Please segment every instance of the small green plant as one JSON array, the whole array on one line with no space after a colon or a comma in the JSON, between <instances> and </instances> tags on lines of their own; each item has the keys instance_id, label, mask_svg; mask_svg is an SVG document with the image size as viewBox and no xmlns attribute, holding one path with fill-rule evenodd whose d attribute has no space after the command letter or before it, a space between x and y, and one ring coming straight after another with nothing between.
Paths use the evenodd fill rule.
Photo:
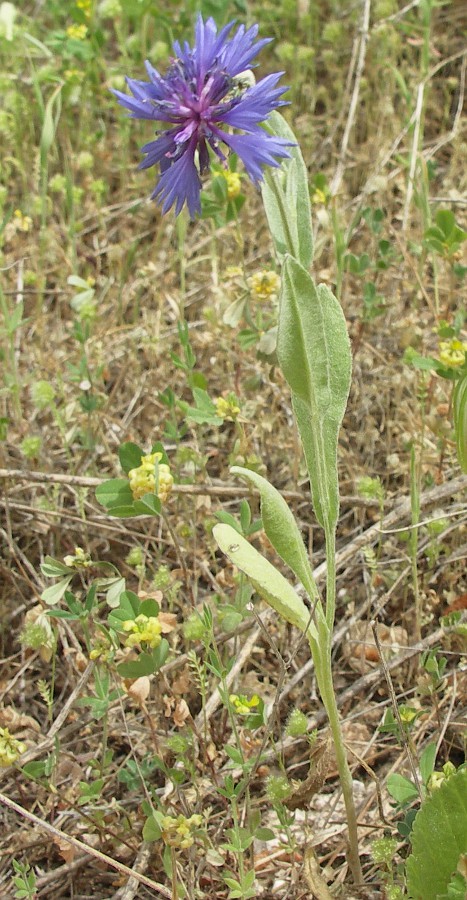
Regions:
<instances>
[{"instance_id":1,"label":"small green plant","mask_svg":"<svg viewBox=\"0 0 467 900\"><path fill-rule=\"evenodd\" d=\"M15 887L14 897L18 900L35 900L37 895L36 888L36 875L28 863L22 863L13 858L12 862L13 868L16 873L12 880Z\"/></svg>"}]
</instances>

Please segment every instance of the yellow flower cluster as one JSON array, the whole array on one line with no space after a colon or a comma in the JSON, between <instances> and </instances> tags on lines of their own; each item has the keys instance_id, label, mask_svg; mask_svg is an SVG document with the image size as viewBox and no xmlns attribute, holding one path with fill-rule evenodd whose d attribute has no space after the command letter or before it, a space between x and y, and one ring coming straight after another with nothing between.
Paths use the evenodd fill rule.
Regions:
<instances>
[{"instance_id":1,"label":"yellow flower cluster","mask_svg":"<svg viewBox=\"0 0 467 900\"><path fill-rule=\"evenodd\" d=\"M93 563L89 553L85 552L81 547L74 547L74 555L68 555L64 557L64 562L66 566L78 569L83 569L91 567Z\"/></svg>"},{"instance_id":2,"label":"yellow flower cluster","mask_svg":"<svg viewBox=\"0 0 467 900\"><path fill-rule=\"evenodd\" d=\"M90 18L92 9L92 0L76 0L76 4L77 8L82 10L86 18Z\"/></svg>"},{"instance_id":3,"label":"yellow flower cluster","mask_svg":"<svg viewBox=\"0 0 467 900\"><path fill-rule=\"evenodd\" d=\"M162 458L162 454L158 452L141 457L141 466L128 471L130 486L134 499L139 499L149 493L156 493L159 499L162 503L166 502L171 492L173 484L173 478L171 474L169 466L160 462Z\"/></svg>"},{"instance_id":4,"label":"yellow flower cluster","mask_svg":"<svg viewBox=\"0 0 467 900\"><path fill-rule=\"evenodd\" d=\"M227 171L223 171L223 176L227 183L227 196L229 200L234 199L239 196L241 189L241 178L239 174L235 172Z\"/></svg>"},{"instance_id":5,"label":"yellow flower cluster","mask_svg":"<svg viewBox=\"0 0 467 900\"><path fill-rule=\"evenodd\" d=\"M168 846L181 849L186 849L192 846L194 842L193 831L200 826L203 820L202 815L196 814L188 818L182 815L177 817L167 816L162 819L161 824L163 840Z\"/></svg>"},{"instance_id":6,"label":"yellow flower cluster","mask_svg":"<svg viewBox=\"0 0 467 900\"><path fill-rule=\"evenodd\" d=\"M23 742L18 740L12 736L7 728L0 728L0 767L7 767L13 764L26 750L26 744Z\"/></svg>"},{"instance_id":7,"label":"yellow flower cluster","mask_svg":"<svg viewBox=\"0 0 467 900\"><path fill-rule=\"evenodd\" d=\"M140 613L135 619L123 621L122 630L129 635L125 642L125 646L132 648L143 643L147 644L153 649L160 645L161 637L162 627L157 616L149 616Z\"/></svg>"},{"instance_id":8,"label":"yellow flower cluster","mask_svg":"<svg viewBox=\"0 0 467 900\"><path fill-rule=\"evenodd\" d=\"M234 421L240 413L240 408L237 404L237 399L234 394L230 394L227 398L220 397L215 400L216 411L218 416L223 419Z\"/></svg>"},{"instance_id":9,"label":"yellow flower cluster","mask_svg":"<svg viewBox=\"0 0 467 900\"><path fill-rule=\"evenodd\" d=\"M87 26L83 24L73 24L67 27L66 32L67 36L71 39L82 41L86 39L87 33Z\"/></svg>"},{"instance_id":10,"label":"yellow flower cluster","mask_svg":"<svg viewBox=\"0 0 467 900\"><path fill-rule=\"evenodd\" d=\"M260 699L257 695L253 695L250 700L244 695L229 694L229 700L237 714L242 715L249 715L252 709L254 709L260 704Z\"/></svg>"},{"instance_id":11,"label":"yellow flower cluster","mask_svg":"<svg viewBox=\"0 0 467 900\"><path fill-rule=\"evenodd\" d=\"M276 298L280 285L280 277L274 270L267 270L262 272L257 272L248 279L248 285L253 296L260 301L264 301Z\"/></svg>"},{"instance_id":12,"label":"yellow flower cluster","mask_svg":"<svg viewBox=\"0 0 467 900\"><path fill-rule=\"evenodd\" d=\"M24 215L18 208L14 212L14 222L15 230L23 232L29 232L33 223L31 217Z\"/></svg>"},{"instance_id":13,"label":"yellow flower cluster","mask_svg":"<svg viewBox=\"0 0 467 900\"><path fill-rule=\"evenodd\" d=\"M449 341L442 341L439 345L439 357L441 362L446 366L452 368L457 368L463 365L466 357L467 346L467 342L463 342L457 339L452 339Z\"/></svg>"},{"instance_id":14,"label":"yellow flower cluster","mask_svg":"<svg viewBox=\"0 0 467 900\"><path fill-rule=\"evenodd\" d=\"M110 643L103 638L103 639L97 641L91 650L89 654L90 660L95 660L99 659L103 663L109 661L111 654L111 648Z\"/></svg>"}]
</instances>

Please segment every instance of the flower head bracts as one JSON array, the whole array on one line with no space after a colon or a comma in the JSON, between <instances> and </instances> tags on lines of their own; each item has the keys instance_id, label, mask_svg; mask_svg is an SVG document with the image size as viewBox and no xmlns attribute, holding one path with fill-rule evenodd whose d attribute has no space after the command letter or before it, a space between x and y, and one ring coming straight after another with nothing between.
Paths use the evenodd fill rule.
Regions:
<instances>
[{"instance_id":1,"label":"flower head bracts","mask_svg":"<svg viewBox=\"0 0 467 900\"><path fill-rule=\"evenodd\" d=\"M177 216L186 202L192 219L200 210L201 175L209 169L210 148L223 163L227 157L219 144L224 145L240 157L251 180L256 183L262 179L262 166L280 166L279 160L289 156L287 148L292 142L270 135L260 127L271 112L286 102L280 99L286 88L275 86L283 73L270 74L254 85L242 77L252 65L257 52L271 39L255 40L258 30L257 24L246 30L242 24L230 38L233 21L218 32L214 19L205 20L199 14L195 28L195 44L192 49L186 41L182 46L176 41L173 45L175 57L164 77L146 61L149 82L126 79L133 96L114 90L120 104L130 110L131 117L155 120L166 124L166 128L142 148L147 157L139 166L144 169L159 163L161 174L152 196L162 203L164 214L174 205ZM244 134L230 134L230 128L240 129Z\"/></svg>"}]
</instances>

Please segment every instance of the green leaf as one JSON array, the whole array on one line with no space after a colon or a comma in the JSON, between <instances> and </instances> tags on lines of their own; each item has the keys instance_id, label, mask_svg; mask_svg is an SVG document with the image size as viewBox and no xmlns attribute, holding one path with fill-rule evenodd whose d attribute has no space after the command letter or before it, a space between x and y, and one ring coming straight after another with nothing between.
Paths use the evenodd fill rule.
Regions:
<instances>
[{"instance_id":1,"label":"green leaf","mask_svg":"<svg viewBox=\"0 0 467 900\"><path fill-rule=\"evenodd\" d=\"M456 869L461 855L467 853L467 768L459 771L443 782L423 804L415 819L412 832L412 852L407 861L406 868L408 895L413 900L437 900L438 896L446 893L452 874Z\"/></svg>"},{"instance_id":2,"label":"green leaf","mask_svg":"<svg viewBox=\"0 0 467 900\"><path fill-rule=\"evenodd\" d=\"M131 509L133 505L133 496L127 478L108 479L97 486L95 493L97 501L108 510L112 510L112 514L115 515L114 508L129 506Z\"/></svg>"},{"instance_id":3,"label":"green leaf","mask_svg":"<svg viewBox=\"0 0 467 900\"><path fill-rule=\"evenodd\" d=\"M223 419L218 416L216 407L206 391L194 386L192 391L196 406L194 407L187 407L185 414L188 419L199 424L204 424L219 425L223 423Z\"/></svg>"},{"instance_id":4,"label":"green leaf","mask_svg":"<svg viewBox=\"0 0 467 900\"><path fill-rule=\"evenodd\" d=\"M161 455L159 462L163 464L169 465L169 460L166 452L163 445L160 441L156 441L152 446L151 450L151 454L156 453L160 453Z\"/></svg>"},{"instance_id":5,"label":"green leaf","mask_svg":"<svg viewBox=\"0 0 467 900\"><path fill-rule=\"evenodd\" d=\"M259 840L266 841L274 840L276 836L275 832L269 828L265 827L258 827L255 832L255 837Z\"/></svg>"},{"instance_id":6,"label":"green leaf","mask_svg":"<svg viewBox=\"0 0 467 900\"><path fill-rule=\"evenodd\" d=\"M453 875L447 889L447 894L439 898L439 900L465 900L467 893L467 882L463 875L458 872Z\"/></svg>"},{"instance_id":7,"label":"green leaf","mask_svg":"<svg viewBox=\"0 0 467 900\"><path fill-rule=\"evenodd\" d=\"M398 803L403 805L418 798L419 795L416 787L410 780L403 776L398 774L392 774L388 776L387 783L387 789L389 793Z\"/></svg>"},{"instance_id":8,"label":"green leaf","mask_svg":"<svg viewBox=\"0 0 467 900\"><path fill-rule=\"evenodd\" d=\"M213 529L213 535L223 553L248 577L258 594L285 620L309 635L312 639L317 640L316 626L310 620L310 612L289 583L245 538L227 524L217 524Z\"/></svg>"},{"instance_id":9,"label":"green leaf","mask_svg":"<svg viewBox=\"0 0 467 900\"><path fill-rule=\"evenodd\" d=\"M274 110L268 118L265 128L270 133L294 143L288 148L291 160L284 160L278 170L267 172L261 185L262 195L269 226L277 253L282 256L290 252L307 269L311 266L313 259L313 238L307 169L299 145L293 132L283 117ZM284 230L288 226L289 234Z\"/></svg>"},{"instance_id":10,"label":"green leaf","mask_svg":"<svg viewBox=\"0 0 467 900\"><path fill-rule=\"evenodd\" d=\"M279 362L292 393L292 402L298 425L310 478L312 498L317 519L324 528L334 529L338 518L339 500L337 467L337 450L338 434L347 403L351 374L351 354L345 319L339 303L326 285L316 287L311 277L295 259L287 257L284 263L279 322L278 345Z\"/></svg>"},{"instance_id":11,"label":"green leaf","mask_svg":"<svg viewBox=\"0 0 467 900\"><path fill-rule=\"evenodd\" d=\"M141 458L145 455L143 450L136 444L132 442L124 442L119 448L118 454L120 463L123 470L127 475L131 469L138 468L141 464Z\"/></svg>"},{"instance_id":12,"label":"green leaf","mask_svg":"<svg viewBox=\"0 0 467 900\"><path fill-rule=\"evenodd\" d=\"M164 664L168 656L170 646L167 640L163 638L158 646L152 650L153 672L158 671Z\"/></svg>"},{"instance_id":13,"label":"green leaf","mask_svg":"<svg viewBox=\"0 0 467 900\"><path fill-rule=\"evenodd\" d=\"M107 585L106 597L106 601L109 607L114 608L119 604L122 593L125 591L125 579L119 576L118 577L105 580Z\"/></svg>"},{"instance_id":14,"label":"green leaf","mask_svg":"<svg viewBox=\"0 0 467 900\"><path fill-rule=\"evenodd\" d=\"M55 584L45 589L40 595L42 600L48 605L52 606L60 602L72 579L73 575L69 575L69 576L61 580Z\"/></svg>"},{"instance_id":15,"label":"green leaf","mask_svg":"<svg viewBox=\"0 0 467 900\"><path fill-rule=\"evenodd\" d=\"M456 384L453 395L453 416L456 442L457 454L460 466L463 473L467 474L467 373Z\"/></svg>"},{"instance_id":16,"label":"green leaf","mask_svg":"<svg viewBox=\"0 0 467 900\"><path fill-rule=\"evenodd\" d=\"M117 631L121 630L121 623L128 620L133 619L139 614L140 606L139 598L131 591L124 590L119 597L119 607L113 609L108 618L109 626Z\"/></svg>"},{"instance_id":17,"label":"green leaf","mask_svg":"<svg viewBox=\"0 0 467 900\"><path fill-rule=\"evenodd\" d=\"M63 81L55 89L48 100L45 109L40 141L40 154L42 167L46 164L48 153L53 142L61 111L61 90L63 86Z\"/></svg>"},{"instance_id":18,"label":"green leaf","mask_svg":"<svg viewBox=\"0 0 467 900\"><path fill-rule=\"evenodd\" d=\"M260 493L261 499L261 511L263 526L267 536L276 551L304 586L313 601L319 596L301 534L294 517L282 495L262 476L250 470L235 466L230 469L232 474L241 476L254 485Z\"/></svg>"},{"instance_id":19,"label":"green leaf","mask_svg":"<svg viewBox=\"0 0 467 900\"><path fill-rule=\"evenodd\" d=\"M142 614L151 617L157 617L160 611L160 607L156 600L152 598L149 598L142 601L140 605L138 614Z\"/></svg>"},{"instance_id":20,"label":"green leaf","mask_svg":"<svg viewBox=\"0 0 467 900\"><path fill-rule=\"evenodd\" d=\"M75 570L71 567L47 555L40 567L42 574L48 577L57 577L59 576L73 573Z\"/></svg>"},{"instance_id":21,"label":"green leaf","mask_svg":"<svg viewBox=\"0 0 467 900\"><path fill-rule=\"evenodd\" d=\"M447 240L456 226L455 216L452 211L447 209L441 209L436 212L435 220L438 227Z\"/></svg>"},{"instance_id":22,"label":"green leaf","mask_svg":"<svg viewBox=\"0 0 467 900\"><path fill-rule=\"evenodd\" d=\"M427 785L430 777L434 770L436 755L436 743L430 743L420 755L419 765L421 778L424 785Z\"/></svg>"},{"instance_id":23,"label":"green leaf","mask_svg":"<svg viewBox=\"0 0 467 900\"><path fill-rule=\"evenodd\" d=\"M161 501L159 499L156 494L147 493L141 498L134 501L133 508L135 515L150 515L155 516L160 514L162 507Z\"/></svg>"},{"instance_id":24,"label":"green leaf","mask_svg":"<svg viewBox=\"0 0 467 900\"><path fill-rule=\"evenodd\" d=\"M156 818L152 814L146 821L143 827L142 835L144 840L148 842L152 842L160 839L161 835L161 829L159 824Z\"/></svg>"},{"instance_id":25,"label":"green leaf","mask_svg":"<svg viewBox=\"0 0 467 900\"><path fill-rule=\"evenodd\" d=\"M122 663L117 666L117 672L122 678L136 679L142 676L153 674L155 670L154 661L151 654L145 653L140 653L137 660L132 662Z\"/></svg>"}]
</instances>

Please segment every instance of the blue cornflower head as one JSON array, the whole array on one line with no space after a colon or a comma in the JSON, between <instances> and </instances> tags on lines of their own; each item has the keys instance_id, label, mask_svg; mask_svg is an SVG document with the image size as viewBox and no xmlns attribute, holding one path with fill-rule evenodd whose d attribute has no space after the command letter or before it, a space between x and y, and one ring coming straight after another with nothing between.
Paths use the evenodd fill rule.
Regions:
<instances>
[{"instance_id":1,"label":"blue cornflower head","mask_svg":"<svg viewBox=\"0 0 467 900\"><path fill-rule=\"evenodd\" d=\"M257 24L247 30L242 25L229 37L235 23L231 22L218 32L212 17L205 21L199 14L195 29L195 44L192 49L186 41L182 48L177 41L173 43L174 57L164 77L146 61L149 82L126 78L133 96L114 90L120 104L130 110L131 117L154 120L166 124L154 140L142 147L146 157L139 167L144 168L159 164L161 174L152 196L162 203L164 214L174 205L177 216L186 202L192 219L200 210L201 175L209 169L210 155L208 145L221 161L225 162L226 156L219 144L223 144L238 155L252 181L257 184L263 177L262 166L280 166L278 160L290 156L286 148L292 142L270 135L260 127L270 112L286 102L280 99L286 88L276 86L283 72L269 75L255 84L245 78L257 53L270 39L255 40L258 32ZM243 134L233 134L230 129L240 129Z\"/></svg>"}]
</instances>

